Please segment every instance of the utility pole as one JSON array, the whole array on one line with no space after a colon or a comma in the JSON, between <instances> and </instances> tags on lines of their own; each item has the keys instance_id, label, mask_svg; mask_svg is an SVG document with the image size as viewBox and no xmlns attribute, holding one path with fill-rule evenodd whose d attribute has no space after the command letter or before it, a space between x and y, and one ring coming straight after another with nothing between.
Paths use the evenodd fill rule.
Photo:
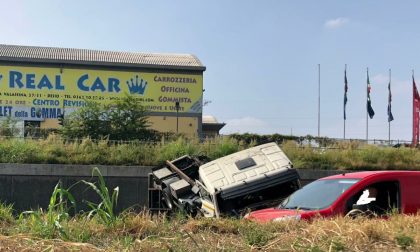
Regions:
<instances>
[{"instance_id":1,"label":"utility pole","mask_svg":"<svg viewBox=\"0 0 420 252\"><path fill-rule=\"evenodd\" d=\"M179 116L178 115L180 107L180 105L179 101L176 101L175 105L176 111L176 132L178 135L179 131L178 125L178 120Z\"/></svg>"},{"instance_id":2,"label":"utility pole","mask_svg":"<svg viewBox=\"0 0 420 252\"><path fill-rule=\"evenodd\" d=\"M320 137L320 64L318 64L318 137Z\"/></svg>"}]
</instances>

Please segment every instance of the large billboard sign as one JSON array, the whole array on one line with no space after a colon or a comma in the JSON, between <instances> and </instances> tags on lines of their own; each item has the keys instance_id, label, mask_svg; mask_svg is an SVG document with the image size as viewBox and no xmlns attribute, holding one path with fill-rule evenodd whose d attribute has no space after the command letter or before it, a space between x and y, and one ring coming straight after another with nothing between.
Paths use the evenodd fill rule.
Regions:
<instances>
[{"instance_id":1,"label":"large billboard sign","mask_svg":"<svg viewBox=\"0 0 420 252\"><path fill-rule=\"evenodd\" d=\"M64 110L66 114L85 105L87 101L94 101L104 104L110 104L121 98L126 94L134 95L150 112L176 112L175 102L179 102L178 113L202 113L202 98L203 82L202 75L165 73L159 73L81 69L10 66L0 66L0 118L10 116L24 120L42 120L48 118L57 118Z\"/></svg>"}]
</instances>

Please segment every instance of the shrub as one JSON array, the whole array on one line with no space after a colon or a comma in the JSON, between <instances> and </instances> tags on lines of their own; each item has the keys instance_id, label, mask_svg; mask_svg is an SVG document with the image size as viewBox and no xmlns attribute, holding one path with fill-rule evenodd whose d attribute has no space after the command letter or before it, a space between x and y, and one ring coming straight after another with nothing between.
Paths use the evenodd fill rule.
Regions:
<instances>
[{"instance_id":1,"label":"shrub","mask_svg":"<svg viewBox=\"0 0 420 252\"><path fill-rule=\"evenodd\" d=\"M413 243L415 243L413 238L409 236L402 234L400 234L395 237L395 241L396 240L398 246L405 250L409 248L415 244Z\"/></svg>"},{"instance_id":2,"label":"shrub","mask_svg":"<svg viewBox=\"0 0 420 252\"><path fill-rule=\"evenodd\" d=\"M241 226L240 232L247 244L251 246L261 247L267 244L269 240L273 238L273 234L268 230L263 228L265 226L260 224L252 223L243 223L245 224Z\"/></svg>"},{"instance_id":3,"label":"shrub","mask_svg":"<svg viewBox=\"0 0 420 252\"><path fill-rule=\"evenodd\" d=\"M69 139L90 137L94 139L108 138L111 140L118 140L155 139L156 132L148 129L150 125L147 120L146 110L138 98L131 95L127 95L122 99L117 101L112 105L102 105L96 102L86 102L85 106L67 116L64 120L63 125L59 132L63 137Z\"/></svg>"}]
</instances>

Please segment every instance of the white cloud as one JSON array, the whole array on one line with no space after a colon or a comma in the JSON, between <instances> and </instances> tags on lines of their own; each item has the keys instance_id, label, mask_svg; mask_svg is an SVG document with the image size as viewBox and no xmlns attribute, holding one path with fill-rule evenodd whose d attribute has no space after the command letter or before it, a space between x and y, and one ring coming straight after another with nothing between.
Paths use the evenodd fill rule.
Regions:
<instances>
[{"instance_id":1,"label":"white cloud","mask_svg":"<svg viewBox=\"0 0 420 252\"><path fill-rule=\"evenodd\" d=\"M325 22L324 27L325 27L329 29L336 29L348 23L349 21L349 19L347 18L339 17L339 18L328 20Z\"/></svg>"},{"instance_id":2,"label":"white cloud","mask_svg":"<svg viewBox=\"0 0 420 252\"><path fill-rule=\"evenodd\" d=\"M411 86L410 85L411 82L408 80L403 80L392 78L391 79L392 90L393 94L409 94ZM382 74L380 74L375 75L372 79L371 84L373 85L377 84L382 85L388 85L389 81L389 75L380 73ZM382 90L387 92L387 88Z\"/></svg>"},{"instance_id":3,"label":"white cloud","mask_svg":"<svg viewBox=\"0 0 420 252\"><path fill-rule=\"evenodd\" d=\"M411 81L409 80L392 80L392 92L395 94L410 94L410 93L412 90Z\"/></svg>"},{"instance_id":4,"label":"white cloud","mask_svg":"<svg viewBox=\"0 0 420 252\"><path fill-rule=\"evenodd\" d=\"M237 133L254 133L263 134L268 132L266 131L270 131L268 123L260 119L254 117L250 117L249 116L245 117L232 119L230 119L226 121L226 125L222 130L224 134Z\"/></svg>"},{"instance_id":5,"label":"white cloud","mask_svg":"<svg viewBox=\"0 0 420 252\"><path fill-rule=\"evenodd\" d=\"M382 74L379 74L375 75L372 79L373 85L373 83L382 85L384 84L388 84L389 80L389 79L388 75Z\"/></svg>"}]
</instances>

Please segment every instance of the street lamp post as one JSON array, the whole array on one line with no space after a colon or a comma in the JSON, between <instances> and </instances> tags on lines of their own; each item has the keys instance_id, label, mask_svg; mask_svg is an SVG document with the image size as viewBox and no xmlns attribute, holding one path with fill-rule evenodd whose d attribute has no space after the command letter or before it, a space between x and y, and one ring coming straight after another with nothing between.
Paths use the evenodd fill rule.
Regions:
<instances>
[{"instance_id":1,"label":"street lamp post","mask_svg":"<svg viewBox=\"0 0 420 252\"><path fill-rule=\"evenodd\" d=\"M176 111L176 131L177 135L179 133L178 130L178 114L180 107L179 101L176 101L175 105Z\"/></svg>"}]
</instances>

